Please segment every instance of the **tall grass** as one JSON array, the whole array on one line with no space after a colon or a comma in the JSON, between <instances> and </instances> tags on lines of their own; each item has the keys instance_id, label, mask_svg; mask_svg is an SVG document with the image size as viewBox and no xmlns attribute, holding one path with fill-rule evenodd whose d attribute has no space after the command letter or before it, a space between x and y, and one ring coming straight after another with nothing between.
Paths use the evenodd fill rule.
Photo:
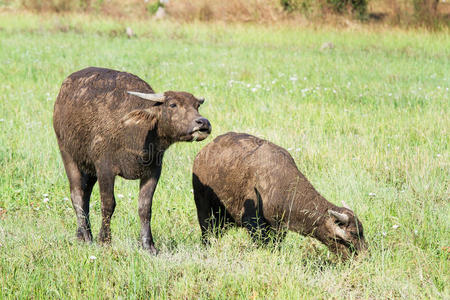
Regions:
<instances>
[{"instance_id":1,"label":"tall grass","mask_svg":"<svg viewBox=\"0 0 450 300\"><path fill-rule=\"evenodd\" d=\"M188 24L182 25L170 22L120 21L76 15L38 17L28 14L0 14L0 33L0 298L221 298L287 299L310 298L368 298L449 299L449 263L449 100L450 40L448 32L347 30L319 29L298 29L280 26L270 28L250 25ZM212 122L214 135L205 142L176 144L168 150L154 200L152 224L156 245L162 252L153 258L138 247L139 225L137 210L138 182L118 179L116 186L117 207L112 222L113 243L110 247L80 244L75 237L76 221L69 199L69 189L51 124L53 104L61 83L68 74L87 66L99 66L129 71L148 81L156 91L185 90L207 98L200 112ZM231 130L264 137L288 149L303 172L328 200L338 204L344 199L362 219L371 254L363 260L353 260L344 264L336 261L324 247L314 240L290 233L278 249L256 247L243 229L232 229L206 249L202 246L191 189L191 166L196 153L215 136ZM93 231L97 234L100 224L100 200L97 186L91 201ZM129 39L124 33L126 26L132 27L138 37ZM334 49L319 50L324 42L333 42Z\"/></svg>"}]
</instances>

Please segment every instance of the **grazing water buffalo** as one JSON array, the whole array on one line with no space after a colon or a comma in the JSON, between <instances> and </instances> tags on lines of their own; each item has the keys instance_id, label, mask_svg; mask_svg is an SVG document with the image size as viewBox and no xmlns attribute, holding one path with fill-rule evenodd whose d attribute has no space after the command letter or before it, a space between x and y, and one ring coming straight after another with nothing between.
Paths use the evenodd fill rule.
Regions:
<instances>
[{"instance_id":1,"label":"grazing water buffalo","mask_svg":"<svg viewBox=\"0 0 450 300\"><path fill-rule=\"evenodd\" d=\"M99 242L111 242L110 222L116 204L114 196L114 182L117 175L127 179L140 179L139 206L139 214L141 225L141 240L143 248L153 253L157 252L154 246L150 225L152 200L156 185L160 176L164 151L173 143L180 141L199 141L205 139L211 131L211 123L197 112L204 100L196 98L190 93L169 91L162 94L155 94L153 90L146 82L131 74L108 69L90 67L71 74L63 83L54 107L53 124L64 165L70 184L71 197L77 218L77 237L81 240L92 242L92 236L89 219L89 201L93 186L98 180L101 198L102 223L99 235Z\"/></svg>"},{"instance_id":2,"label":"grazing water buffalo","mask_svg":"<svg viewBox=\"0 0 450 300\"><path fill-rule=\"evenodd\" d=\"M222 227L227 223L235 224L247 228L253 237L267 239L269 233L286 229L315 238L346 259L353 252L357 253L367 248L364 237L362 224L348 207L337 207L320 195L302 173L298 169L293 159L286 150L268 141L247 134L230 132L218 137L202 149L195 158L193 169L193 180L194 196L204 244L209 231Z\"/></svg>"}]
</instances>

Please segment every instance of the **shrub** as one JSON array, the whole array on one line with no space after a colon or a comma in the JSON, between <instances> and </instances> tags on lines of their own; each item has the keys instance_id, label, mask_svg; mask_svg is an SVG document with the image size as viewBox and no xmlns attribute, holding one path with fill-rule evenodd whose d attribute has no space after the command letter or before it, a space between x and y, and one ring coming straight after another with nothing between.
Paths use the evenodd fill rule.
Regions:
<instances>
[{"instance_id":1,"label":"shrub","mask_svg":"<svg viewBox=\"0 0 450 300\"><path fill-rule=\"evenodd\" d=\"M366 15L367 11L367 1L369 0L327 0L328 5L336 12L341 13L350 12L357 15L359 17L363 17Z\"/></svg>"},{"instance_id":2,"label":"shrub","mask_svg":"<svg viewBox=\"0 0 450 300\"><path fill-rule=\"evenodd\" d=\"M280 4L284 10L290 13L297 11L304 14L308 14L314 11L319 11L326 12L331 11L335 13L342 14L346 13L353 14L360 18L366 17L367 11L367 4L368 0L321 0L317 1L309 0L280 0Z\"/></svg>"},{"instance_id":3,"label":"shrub","mask_svg":"<svg viewBox=\"0 0 450 300\"><path fill-rule=\"evenodd\" d=\"M159 7L164 7L164 4L159 1L155 1L157 2L149 3L147 6L147 11L152 15L156 14L157 10L158 12Z\"/></svg>"},{"instance_id":4,"label":"shrub","mask_svg":"<svg viewBox=\"0 0 450 300\"><path fill-rule=\"evenodd\" d=\"M436 16L437 12L437 7L439 0L412 0L414 9L414 13L416 20L422 21L428 23L433 20Z\"/></svg>"}]
</instances>

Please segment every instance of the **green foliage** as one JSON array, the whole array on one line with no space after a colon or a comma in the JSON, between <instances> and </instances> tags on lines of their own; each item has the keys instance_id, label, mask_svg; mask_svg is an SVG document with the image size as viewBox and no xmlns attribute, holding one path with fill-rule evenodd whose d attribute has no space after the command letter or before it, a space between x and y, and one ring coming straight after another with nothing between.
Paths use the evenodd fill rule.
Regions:
<instances>
[{"instance_id":1,"label":"green foliage","mask_svg":"<svg viewBox=\"0 0 450 300\"><path fill-rule=\"evenodd\" d=\"M424 23L431 23L436 19L437 11L437 7L439 0L412 0L414 11L414 15L416 19L416 21Z\"/></svg>"},{"instance_id":2,"label":"green foliage","mask_svg":"<svg viewBox=\"0 0 450 300\"><path fill-rule=\"evenodd\" d=\"M164 6L163 2L162 4L159 0L157 1L152 2L147 5L147 11L152 15L156 14L157 11L159 7L164 7Z\"/></svg>"},{"instance_id":3,"label":"green foliage","mask_svg":"<svg viewBox=\"0 0 450 300\"><path fill-rule=\"evenodd\" d=\"M237 299L449 299L450 231L449 177L450 108L449 104L450 36L447 32L346 30L342 31L275 26L184 24L144 20L120 21L83 15L59 16L3 13L0 22L0 299ZM52 127L53 104L65 76L87 66L99 66L129 71L148 81L156 91L184 90L207 99L199 111L213 123L212 137L201 143L177 143L166 152L162 177L155 193L152 222L153 234L161 255L153 258L139 248L138 182L118 179L116 183L117 208L112 220L113 241L111 247L79 244L75 239L76 221L70 199L69 187ZM206 248L202 246L191 185L192 162L197 152L215 137L228 131L246 132L266 138L288 149L301 170L327 199L338 205L343 200L354 209L363 224L371 253L364 259L339 264L318 241L292 233L276 248L256 247L244 230L232 229ZM98 233L101 221L99 191L96 185L91 202L91 217L94 234ZM132 40L121 34L128 25L138 36ZM324 42L334 43L334 51L319 51Z\"/></svg>"},{"instance_id":4,"label":"green foliage","mask_svg":"<svg viewBox=\"0 0 450 300\"><path fill-rule=\"evenodd\" d=\"M332 8L335 12L342 13L350 11L353 13L355 13L358 17L362 17L366 15L367 9L367 1L369 0L326 0L328 5Z\"/></svg>"},{"instance_id":5,"label":"green foliage","mask_svg":"<svg viewBox=\"0 0 450 300\"><path fill-rule=\"evenodd\" d=\"M300 12L307 15L313 10L315 9L315 4L316 6L317 2L313 0L281 0L280 2L284 10L291 13L292 12Z\"/></svg>"},{"instance_id":6,"label":"green foliage","mask_svg":"<svg viewBox=\"0 0 450 300\"><path fill-rule=\"evenodd\" d=\"M296 1L294 0L280 0L280 3L284 10L290 12L294 11L296 7L295 8Z\"/></svg>"},{"instance_id":7,"label":"green foliage","mask_svg":"<svg viewBox=\"0 0 450 300\"><path fill-rule=\"evenodd\" d=\"M326 10L331 10L336 13L342 14L346 13L350 13L354 14L360 18L364 18L367 13L367 0L326 0L322 1L304 0L280 0L280 3L284 10L288 12L300 12L304 14L308 14L313 11Z\"/></svg>"}]
</instances>

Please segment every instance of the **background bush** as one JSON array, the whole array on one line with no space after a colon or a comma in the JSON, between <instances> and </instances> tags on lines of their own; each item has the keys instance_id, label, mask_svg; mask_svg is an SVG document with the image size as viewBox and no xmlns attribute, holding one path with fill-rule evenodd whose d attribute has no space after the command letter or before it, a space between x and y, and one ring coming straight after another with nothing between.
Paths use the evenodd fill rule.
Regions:
<instances>
[{"instance_id":1,"label":"background bush","mask_svg":"<svg viewBox=\"0 0 450 300\"><path fill-rule=\"evenodd\" d=\"M323 24L352 26L352 19L405 27L427 27L433 29L439 29L448 28L450 24L450 2L444 2L437 0L230 0L226 1L218 0L170 0L164 7L170 18L182 21L192 21L196 20L205 21L244 22L271 23L282 21L294 22L298 24ZM13 6L17 8L35 11L72 12L99 12L106 15L117 17L148 18L152 16L161 5L159 0L107 0L0 0L0 7Z\"/></svg>"},{"instance_id":2,"label":"background bush","mask_svg":"<svg viewBox=\"0 0 450 300\"><path fill-rule=\"evenodd\" d=\"M281 0L280 3L284 10L290 13L295 12L299 12L304 14L309 15L313 12L329 13L354 15L360 18L366 17L367 9L367 0L322 0L318 1L306 0Z\"/></svg>"}]
</instances>

